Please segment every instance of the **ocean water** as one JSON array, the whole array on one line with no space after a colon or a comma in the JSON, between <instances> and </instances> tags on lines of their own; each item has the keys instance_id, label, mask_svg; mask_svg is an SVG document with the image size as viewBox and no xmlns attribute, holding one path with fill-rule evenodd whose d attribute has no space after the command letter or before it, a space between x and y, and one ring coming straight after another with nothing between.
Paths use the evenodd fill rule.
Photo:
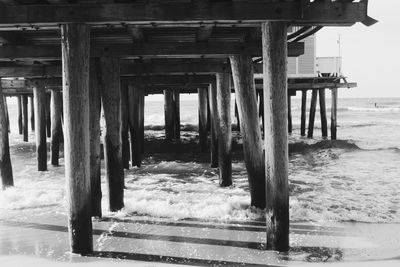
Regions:
<instances>
[{"instance_id":1,"label":"ocean water","mask_svg":"<svg viewBox=\"0 0 400 267\"><path fill-rule=\"evenodd\" d=\"M319 111L317 111L314 139L300 137L300 99L294 98L292 102L293 134L289 136L290 150L289 162L290 214L292 222L310 221L315 222L354 222L400 223L400 99L339 99L338 120L338 141L324 140L320 137ZM106 216L125 218L136 215L177 219L190 218L226 220L255 220L263 218L263 211L251 208L248 190L246 171L240 151L240 135L235 133L235 150L233 160L233 186L226 188L218 187L218 170L210 168L208 154L201 154L196 144L197 101L188 97L181 100L182 143L167 146L162 143L164 118L162 101L145 101L145 118L147 145L142 168L132 168L126 171L125 209L117 213L107 212L107 199L108 195L104 178L102 184L103 196L103 211ZM55 214L66 215L63 158L60 167L49 166L49 172L36 172L34 134L30 132L30 142L22 143L22 137L17 133L16 118L16 99L9 99L9 113L12 120L10 138L15 187L0 192L0 219L9 218L25 218ZM330 103L328 99L327 106L330 115Z\"/></svg>"}]
</instances>

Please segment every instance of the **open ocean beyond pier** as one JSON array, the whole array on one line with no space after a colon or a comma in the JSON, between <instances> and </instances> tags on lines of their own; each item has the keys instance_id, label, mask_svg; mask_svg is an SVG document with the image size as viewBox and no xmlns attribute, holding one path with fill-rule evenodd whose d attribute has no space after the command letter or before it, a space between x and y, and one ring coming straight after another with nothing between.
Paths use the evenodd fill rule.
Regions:
<instances>
[{"instance_id":1,"label":"open ocean beyond pier","mask_svg":"<svg viewBox=\"0 0 400 267\"><path fill-rule=\"evenodd\" d=\"M319 110L317 109L314 139L310 140L300 136L300 99L292 99L293 133L289 138L290 147L289 166L290 198L290 214L292 227L320 232L326 230L317 227L342 227L345 231L359 232L386 247L377 250L374 246L363 247L363 242L355 239L348 243L350 248L341 248L343 244L329 241L336 250L325 251L312 251L300 248L291 257L275 259L264 263L277 264L293 261L299 264L310 261L333 261L375 259L400 259L400 99L338 99L338 141L324 140L320 137ZM119 213L107 213L107 191L104 179L102 183L103 197L103 212L106 218L113 222L104 226L102 221L95 223L95 227L104 227L108 232L130 228L124 221L135 220L166 220L170 222L216 222L212 225L235 221L239 224L263 223L263 212L249 207L250 200L248 190L246 171L240 150L240 138L235 134L233 165L233 186L226 188L218 188L218 171L209 167L209 154L201 154L196 143L197 101L184 96L181 101L182 144L167 145L162 142L164 134L163 101L145 100L145 121L146 131L145 156L142 168L132 168L126 172L125 208ZM8 104L11 122L10 144L14 175L15 187L0 192L0 255L31 254L47 258L54 258L64 261L68 244L64 244L57 249L46 249L48 254L35 251L24 253L25 248L13 249L13 242L5 244L8 228L34 222L66 226L65 186L63 160L60 167L49 166L49 171L40 173L36 169L34 134L30 132L29 143L22 143L22 136L18 135L16 105L15 99L9 99ZM109 250L111 239L105 234L94 237L97 251ZM310 247L308 237L299 238L294 234L291 238L291 247ZM263 243L266 238L261 230L251 241ZM315 248L325 246L311 238ZM213 234L202 229L203 235L212 238ZM357 252L358 245L364 248ZM328 99L328 116L330 104Z\"/></svg>"}]
</instances>

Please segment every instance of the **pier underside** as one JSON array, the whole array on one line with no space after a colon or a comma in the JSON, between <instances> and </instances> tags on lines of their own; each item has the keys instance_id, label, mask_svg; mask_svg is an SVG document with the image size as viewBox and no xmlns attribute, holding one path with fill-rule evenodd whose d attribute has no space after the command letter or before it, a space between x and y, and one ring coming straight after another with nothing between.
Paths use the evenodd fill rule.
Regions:
<instances>
[{"instance_id":1,"label":"pier underside","mask_svg":"<svg viewBox=\"0 0 400 267\"><path fill-rule=\"evenodd\" d=\"M60 144L56 126L62 122L65 168L68 225L54 227L68 232L71 252L84 255L94 253L92 233L97 236L98 230L92 227L92 217L101 217L100 155L99 112L101 105L105 121L102 134L103 141L108 210L115 213L124 208L128 182L123 168L129 169L129 158L133 166L141 167L144 153L144 99L147 94L164 94L165 130L167 140L173 142L180 141L179 93L199 93L200 110L201 150L207 152L207 132L211 133L213 141L211 152L214 156L212 166L219 165L219 187L232 186L232 163L231 92L235 92L243 144L251 203L254 208L264 208L266 237L260 241L265 250L289 251L288 132L292 132L290 98L300 90L306 98L306 90L312 90L308 136L312 137L317 94L319 98L323 138L327 136L325 88L333 91L332 138L336 139L336 122L337 88L356 86L340 77L287 77L287 58L301 56L305 50L304 39L326 26L350 26L358 22L369 25L377 22L367 15L368 1L251 1L203 1L197 0L145 1L86 1L50 0L44 1L0 0L0 50L1 106L0 165L4 188L12 184L10 173L8 146L7 119L3 96L21 96L21 127L27 132L27 95L34 95L37 166L39 171L47 171L46 133L52 132L52 153L57 154ZM54 92L62 93L62 101L55 99ZM53 91L53 103L45 95ZM258 123L261 116L263 128Z\"/></svg>"}]
</instances>

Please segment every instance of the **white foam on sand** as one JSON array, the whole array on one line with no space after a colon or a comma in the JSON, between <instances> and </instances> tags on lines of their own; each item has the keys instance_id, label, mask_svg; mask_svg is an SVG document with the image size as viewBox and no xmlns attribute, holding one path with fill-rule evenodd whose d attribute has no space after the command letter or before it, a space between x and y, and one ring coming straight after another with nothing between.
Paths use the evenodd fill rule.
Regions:
<instances>
[{"instance_id":1,"label":"white foam on sand","mask_svg":"<svg viewBox=\"0 0 400 267\"><path fill-rule=\"evenodd\" d=\"M129 216L129 214L140 214L158 217L166 217L175 219L192 218L210 218L224 220L243 220L256 219L262 217L263 211L250 208L250 200L247 191L241 187L240 183L226 188L222 188L218 186L218 177L217 173L209 171L204 171L202 164L192 162L186 163L173 161L171 162L163 162L127 172L126 178L125 207L117 216ZM151 171L151 175L147 174Z\"/></svg>"},{"instance_id":2,"label":"white foam on sand","mask_svg":"<svg viewBox=\"0 0 400 267\"><path fill-rule=\"evenodd\" d=\"M15 168L15 163L14 165L14 186L1 191L0 192L0 219L11 217L18 213L18 211L22 211L29 216L29 213L33 214L40 213L40 209L51 209L57 212L65 212L66 205L65 192L65 185L64 170L60 168L56 168L48 167L51 169L46 172L37 172L36 165L27 164L24 168L17 165L20 168ZM18 162L17 160L13 162Z\"/></svg>"},{"instance_id":3,"label":"white foam on sand","mask_svg":"<svg viewBox=\"0 0 400 267\"><path fill-rule=\"evenodd\" d=\"M63 189L53 190L48 190L47 186L39 189L29 189L25 187L20 187L16 186L3 191L0 195L0 213L4 210L17 210L33 208L37 208L60 204L61 204L64 198L64 194Z\"/></svg>"}]
</instances>

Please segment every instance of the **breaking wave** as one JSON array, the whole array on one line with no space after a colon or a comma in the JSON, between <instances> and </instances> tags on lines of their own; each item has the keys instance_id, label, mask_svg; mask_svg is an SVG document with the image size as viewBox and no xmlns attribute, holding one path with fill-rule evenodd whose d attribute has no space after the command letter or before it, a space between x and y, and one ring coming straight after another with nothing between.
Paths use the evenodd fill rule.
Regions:
<instances>
[{"instance_id":1,"label":"breaking wave","mask_svg":"<svg viewBox=\"0 0 400 267\"><path fill-rule=\"evenodd\" d=\"M323 140L316 143L308 144L310 143L301 142L293 143L289 145L289 151L292 153L306 153L324 149L338 149L353 150L351 151L357 150L361 150L361 148L359 147L354 143L348 140Z\"/></svg>"},{"instance_id":2,"label":"breaking wave","mask_svg":"<svg viewBox=\"0 0 400 267\"><path fill-rule=\"evenodd\" d=\"M400 111L400 107L379 107L379 106L375 108L374 107L370 108L362 107L348 107L347 110L350 111L370 112L398 112Z\"/></svg>"}]
</instances>

